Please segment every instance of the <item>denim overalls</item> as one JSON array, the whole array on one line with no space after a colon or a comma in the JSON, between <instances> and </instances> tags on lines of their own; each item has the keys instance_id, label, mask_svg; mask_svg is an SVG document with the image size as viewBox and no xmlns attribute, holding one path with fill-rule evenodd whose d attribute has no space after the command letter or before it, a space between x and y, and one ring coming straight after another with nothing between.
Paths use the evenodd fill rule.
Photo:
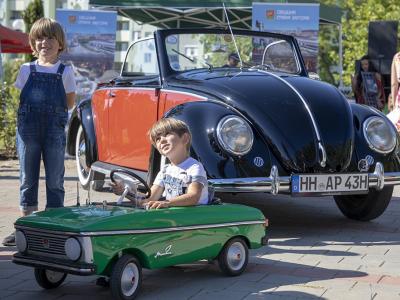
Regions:
<instances>
[{"instance_id":1,"label":"denim overalls","mask_svg":"<svg viewBox=\"0 0 400 300\"><path fill-rule=\"evenodd\" d=\"M61 63L56 73L51 73L37 72L35 63L31 63L30 68L30 74L28 79L20 94L20 105L18 111L17 138L17 149L20 162L20 206L22 210L29 213L38 209L38 189L41 155L44 163L46 178L46 191L47 201L46 208L62 207L64 200L64 159L66 139L65 132L65 128L68 118L68 113L66 97L66 93L63 85L62 74L66 66Z\"/></svg>"}]
</instances>

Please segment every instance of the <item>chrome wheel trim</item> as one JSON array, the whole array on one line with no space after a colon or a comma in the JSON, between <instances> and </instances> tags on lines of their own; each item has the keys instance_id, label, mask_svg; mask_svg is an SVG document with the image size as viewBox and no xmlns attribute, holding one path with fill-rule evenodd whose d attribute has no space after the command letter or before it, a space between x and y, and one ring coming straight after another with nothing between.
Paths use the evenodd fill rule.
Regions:
<instances>
[{"instance_id":1,"label":"chrome wheel trim","mask_svg":"<svg viewBox=\"0 0 400 300\"><path fill-rule=\"evenodd\" d=\"M125 267L122 273L121 278L121 290L123 294L123 295L128 297L134 294L138 286L139 280L139 270L136 264L134 263L128 263Z\"/></svg>"},{"instance_id":2,"label":"chrome wheel trim","mask_svg":"<svg viewBox=\"0 0 400 300\"><path fill-rule=\"evenodd\" d=\"M81 125L78 130L76 138L75 157L78 175L80 181L82 185L86 185L90 179L90 169L87 167L86 162L86 154L85 150L86 148L85 141L83 137L83 129Z\"/></svg>"},{"instance_id":3,"label":"chrome wheel trim","mask_svg":"<svg viewBox=\"0 0 400 300\"><path fill-rule=\"evenodd\" d=\"M243 266L246 260L246 253L245 248L242 243L238 242L233 242L235 243L231 244L227 252L227 263L230 269L234 271L236 271L240 270Z\"/></svg>"},{"instance_id":4,"label":"chrome wheel trim","mask_svg":"<svg viewBox=\"0 0 400 300\"><path fill-rule=\"evenodd\" d=\"M46 268L45 272L47 280L52 283L57 283L62 279L65 274L61 272L51 271L53 270L47 270Z\"/></svg>"}]
</instances>

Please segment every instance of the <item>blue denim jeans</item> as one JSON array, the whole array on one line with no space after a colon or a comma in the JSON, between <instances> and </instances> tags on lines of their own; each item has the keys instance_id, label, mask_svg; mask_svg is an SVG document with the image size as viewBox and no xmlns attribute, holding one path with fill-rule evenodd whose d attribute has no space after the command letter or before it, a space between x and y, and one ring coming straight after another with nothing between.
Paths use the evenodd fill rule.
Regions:
<instances>
[{"instance_id":1,"label":"blue denim jeans","mask_svg":"<svg viewBox=\"0 0 400 300\"><path fill-rule=\"evenodd\" d=\"M64 160L66 140L63 121L51 123L58 123L50 130L41 130L30 122L19 122L17 137L17 147L20 164L20 207L23 212L31 212L38 209L38 190L40 167L41 157L43 160L46 177L46 191L47 201L46 208L54 208L63 206L64 198ZM49 119L45 114L41 116L36 116L39 120L33 123L45 122ZM23 118L30 119L34 116L21 116L20 114L19 119Z\"/></svg>"}]
</instances>

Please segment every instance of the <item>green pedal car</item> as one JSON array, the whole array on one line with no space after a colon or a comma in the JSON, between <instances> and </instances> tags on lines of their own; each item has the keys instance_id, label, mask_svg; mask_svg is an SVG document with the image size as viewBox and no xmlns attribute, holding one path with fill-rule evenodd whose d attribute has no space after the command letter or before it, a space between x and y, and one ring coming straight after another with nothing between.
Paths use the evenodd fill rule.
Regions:
<instances>
[{"instance_id":1,"label":"green pedal car","mask_svg":"<svg viewBox=\"0 0 400 300\"><path fill-rule=\"evenodd\" d=\"M202 260L217 260L222 272L229 276L240 275L246 268L248 261L248 248L259 248L267 243L266 233L267 221L260 210L246 206L234 204L214 204L190 207L177 207L154 210L148 210L137 207L130 201L123 201L127 192L137 194L137 180L141 182L149 194L150 190L145 182L134 173L117 174L113 171L110 176L113 181L124 181L125 191L118 201L111 203L91 203L85 206L80 205L38 212L26 217L19 218L15 223L16 233L17 252L13 257L13 263L34 267L35 278L40 286L46 289L56 288L64 281L68 273L80 275L98 275L108 277L114 299L134 299L140 290L142 279L142 268L155 269Z\"/></svg>"}]
</instances>

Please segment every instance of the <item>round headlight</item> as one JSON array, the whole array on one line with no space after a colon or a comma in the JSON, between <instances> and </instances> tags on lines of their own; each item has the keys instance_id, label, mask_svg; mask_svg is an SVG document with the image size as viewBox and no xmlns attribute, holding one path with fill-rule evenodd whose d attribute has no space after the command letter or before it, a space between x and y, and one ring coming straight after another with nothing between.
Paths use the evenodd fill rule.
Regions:
<instances>
[{"instance_id":1,"label":"round headlight","mask_svg":"<svg viewBox=\"0 0 400 300\"><path fill-rule=\"evenodd\" d=\"M377 152L385 154L391 152L395 148L397 139L395 129L391 126L390 126L386 120L380 117L373 116L369 118L364 122L363 127L364 136L369 145L371 149Z\"/></svg>"},{"instance_id":2,"label":"round headlight","mask_svg":"<svg viewBox=\"0 0 400 300\"><path fill-rule=\"evenodd\" d=\"M78 260L80 258L81 254L82 251L80 242L75 238L68 238L65 243L65 252L68 258L74 261Z\"/></svg>"},{"instance_id":3,"label":"round headlight","mask_svg":"<svg viewBox=\"0 0 400 300\"><path fill-rule=\"evenodd\" d=\"M16 246L19 252L25 252L27 249L27 240L25 235L22 231L18 230L17 230L15 234L16 244Z\"/></svg>"},{"instance_id":4,"label":"round headlight","mask_svg":"<svg viewBox=\"0 0 400 300\"><path fill-rule=\"evenodd\" d=\"M217 135L218 141L223 148L227 151L235 155L243 155L249 152L253 144L254 135L251 128L245 120L239 117L235 116L226 116L219 121L217 128Z\"/></svg>"}]
</instances>

